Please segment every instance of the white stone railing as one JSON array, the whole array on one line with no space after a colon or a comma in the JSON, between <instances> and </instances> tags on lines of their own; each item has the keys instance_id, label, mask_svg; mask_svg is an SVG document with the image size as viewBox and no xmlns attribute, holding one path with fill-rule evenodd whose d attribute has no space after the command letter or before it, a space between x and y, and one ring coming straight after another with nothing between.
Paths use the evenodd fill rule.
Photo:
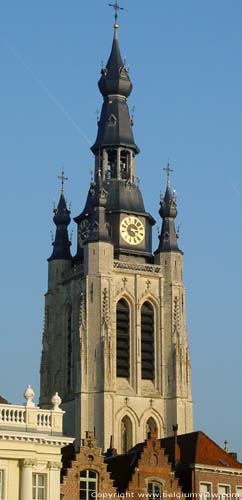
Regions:
<instances>
[{"instance_id":1,"label":"white stone railing","mask_svg":"<svg viewBox=\"0 0 242 500\"><path fill-rule=\"evenodd\" d=\"M51 429L52 421L52 416L50 411L48 412L44 410L38 410L37 415L37 427L40 428L47 429Z\"/></svg>"},{"instance_id":2,"label":"white stone railing","mask_svg":"<svg viewBox=\"0 0 242 500\"><path fill-rule=\"evenodd\" d=\"M6 405L0 405L0 426L2 424L1 423L14 424L18 425L21 424L25 424L26 422L26 408L22 408L18 406Z\"/></svg>"},{"instance_id":3,"label":"white stone railing","mask_svg":"<svg viewBox=\"0 0 242 500\"><path fill-rule=\"evenodd\" d=\"M45 410L38 407L17 406L4 404L0 404L0 430L9 430L13 429L22 431L33 432L42 432L50 434L62 434L63 411L59 410Z\"/></svg>"}]
</instances>

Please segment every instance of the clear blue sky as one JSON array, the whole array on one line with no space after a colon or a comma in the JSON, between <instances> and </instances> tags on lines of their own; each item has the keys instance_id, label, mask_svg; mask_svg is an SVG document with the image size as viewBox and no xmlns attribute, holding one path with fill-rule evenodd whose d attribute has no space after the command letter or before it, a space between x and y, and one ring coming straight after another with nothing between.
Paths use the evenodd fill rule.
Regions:
<instances>
[{"instance_id":1,"label":"clear blue sky","mask_svg":"<svg viewBox=\"0 0 242 500\"><path fill-rule=\"evenodd\" d=\"M137 166L146 207L158 221L159 195L165 184L163 168L169 158L175 171L172 181L179 197L180 244L185 254L185 281L187 289L187 311L192 363L193 394L195 409L195 429L202 429L221 444L226 438L232 451L238 450L242 460L242 365L241 361L242 345L241 317L242 305L242 239L241 100L242 78L241 53L242 0L178 0L143 2L136 0L119 0L124 8L120 21L120 46L130 68L134 89L129 101L130 108L136 106L134 134L141 151L137 161ZM1 340L0 393L12 402L22 402L22 391L30 382L38 394L44 296L47 284L47 259L51 252L52 202L59 197L58 173L63 165L69 180L66 187L67 199L72 202L72 216L77 215L82 209L88 188L93 160L89 147L96 137L96 109L101 107L101 98L97 86L102 58L106 62L111 47L113 14L106 0L83 0L40 2L11 0L0 5L0 56L1 66L0 89L1 101L0 130L1 284L1 313L0 318ZM77 242L73 222L73 248ZM154 230L154 248L157 234Z\"/></svg>"}]
</instances>

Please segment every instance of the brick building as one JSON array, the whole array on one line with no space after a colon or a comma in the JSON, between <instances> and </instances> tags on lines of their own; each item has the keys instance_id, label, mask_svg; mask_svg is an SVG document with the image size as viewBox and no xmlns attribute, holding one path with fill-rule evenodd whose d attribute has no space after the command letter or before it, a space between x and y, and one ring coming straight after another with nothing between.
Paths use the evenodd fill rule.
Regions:
<instances>
[{"instance_id":1,"label":"brick building","mask_svg":"<svg viewBox=\"0 0 242 500\"><path fill-rule=\"evenodd\" d=\"M86 500L97 494L109 493L113 497L115 496L116 490L110 477L110 475L107 471L107 466L104 462L104 457L101 453L101 449L97 445L97 441L91 432L86 432L86 438L82 440L82 445L76 453L73 446L66 447L63 451L63 462L61 492L61 500L79 500L79 498Z\"/></svg>"},{"instance_id":2,"label":"brick building","mask_svg":"<svg viewBox=\"0 0 242 500\"><path fill-rule=\"evenodd\" d=\"M61 500L90 500L97 497L110 498L117 496L136 499L142 496L150 498L179 498L186 495L192 495L196 498L208 498L217 497L222 500L228 498L242 498L242 464L237 460L236 455L223 449L201 431L162 439L158 439L156 433L151 434L147 440L131 448L128 453L117 455L115 450L110 448L104 457L98 447L92 433L88 433L77 454L72 446L64 450L61 492Z\"/></svg>"},{"instance_id":3,"label":"brick building","mask_svg":"<svg viewBox=\"0 0 242 500\"><path fill-rule=\"evenodd\" d=\"M101 455L101 451L96 444L96 440L91 433L87 433L86 439L83 440L83 445L76 454L73 446L69 447L64 451L63 458L63 466L61 490L61 500L90 500L98 496L102 497L108 494L110 499L116 496L124 495L128 498L139 498L138 495L143 494L155 495L159 499L164 491L171 494L175 493L181 497L181 489L173 471L172 466L168 461L168 457L165 452L161 447L160 442L155 434L143 443L137 445L127 453L122 455L115 455L116 450L109 449L106 457Z\"/></svg>"},{"instance_id":4,"label":"brick building","mask_svg":"<svg viewBox=\"0 0 242 500\"><path fill-rule=\"evenodd\" d=\"M203 493L210 497L214 495L223 496L238 496L242 499L242 465L237 459L236 453L230 453L223 449L205 434L200 431L177 436L176 438L172 437L161 439L161 444L169 458L178 477L184 493ZM178 454L174 461L174 442L177 438L177 443Z\"/></svg>"}]
</instances>

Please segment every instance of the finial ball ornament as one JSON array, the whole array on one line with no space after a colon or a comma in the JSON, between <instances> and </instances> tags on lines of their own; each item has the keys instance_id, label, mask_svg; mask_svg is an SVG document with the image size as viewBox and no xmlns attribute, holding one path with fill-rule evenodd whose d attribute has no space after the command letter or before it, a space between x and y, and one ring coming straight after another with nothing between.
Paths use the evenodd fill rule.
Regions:
<instances>
[{"instance_id":1,"label":"finial ball ornament","mask_svg":"<svg viewBox=\"0 0 242 500\"><path fill-rule=\"evenodd\" d=\"M61 409L59 408L62 402L62 400L57 391L53 397L52 396L51 402L53 405L53 411L61 411Z\"/></svg>"},{"instance_id":2,"label":"finial ball ornament","mask_svg":"<svg viewBox=\"0 0 242 500\"><path fill-rule=\"evenodd\" d=\"M29 386L28 384L27 388L24 393L24 397L26 400L26 406L30 408L31 407L35 407L35 405L33 401L35 394L30 384Z\"/></svg>"}]
</instances>

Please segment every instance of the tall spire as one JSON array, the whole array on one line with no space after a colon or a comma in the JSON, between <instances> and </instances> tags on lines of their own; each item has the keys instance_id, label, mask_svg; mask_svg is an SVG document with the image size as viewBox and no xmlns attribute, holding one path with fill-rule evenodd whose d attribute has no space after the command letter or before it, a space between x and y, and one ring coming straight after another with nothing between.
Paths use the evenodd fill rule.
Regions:
<instances>
[{"instance_id":1,"label":"tall spire","mask_svg":"<svg viewBox=\"0 0 242 500\"><path fill-rule=\"evenodd\" d=\"M175 251L181 252L178 246L178 235L176 231L175 225L175 221L177 214L177 205L176 194L175 190L171 191L170 182L170 173L173 172L168 161L167 167L163 169L167 172L167 185L165 195L164 197L161 196L159 213L162 219L163 219L161 233L159 236L159 247L155 253Z\"/></svg>"},{"instance_id":2,"label":"tall spire","mask_svg":"<svg viewBox=\"0 0 242 500\"><path fill-rule=\"evenodd\" d=\"M130 171L123 180L128 180L135 181L134 166L130 155L134 156L140 151L135 143L132 128L132 121L130 117L127 100L132 90L132 84L130 79L128 70L125 65L120 52L118 37L118 28L117 19L118 11L123 9L116 2L113 4L108 4L115 9L115 14L114 35L111 52L106 66L101 69L101 77L98 83L99 89L104 99L100 119L98 122L98 131L96 140L91 149L96 157L104 151L102 155L104 166L102 166L102 176L104 180L107 176L107 165L111 163L116 163L111 174L111 178L122 179L121 171L121 164L130 164L125 166ZM127 153L125 161L120 159L120 154L115 155L114 152L121 148L129 151L129 161ZM98 165L96 163L96 176L97 178Z\"/></svg>"},{"instance_id":3,"label":"tall spire","mask_svg":"<svg viewBox=\"0 0 242 500\"><path fill-rule=\"evenodd\" d=\"M54 215L53 220L56 226L56 231L55 238L53 242L53 249L51 257L48 259L49 261L56 260L70 260L71 258L70 248L71 244L68 233L68 227L71 221L70 212L67 208L66 202L64 194L64 183L67 179L64 174L64 170L62 169L61 175L57 177L61 180L61 192L57 208L53 209Z\"/></svg>"}]
</instances>

